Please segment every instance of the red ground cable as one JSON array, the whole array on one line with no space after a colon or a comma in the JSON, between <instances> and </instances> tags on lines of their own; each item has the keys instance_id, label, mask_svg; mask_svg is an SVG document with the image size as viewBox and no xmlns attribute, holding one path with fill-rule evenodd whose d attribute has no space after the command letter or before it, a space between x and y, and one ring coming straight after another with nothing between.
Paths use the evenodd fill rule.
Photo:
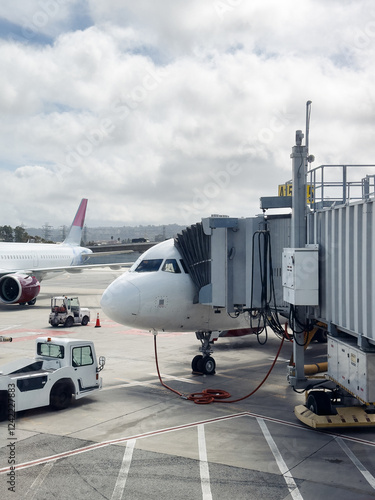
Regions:
<instances>
[{"instance_id":1,"label":"red ground cable","mask_svg":"<svg viewBox=\"0 0 375 500\"><path fill-rule=\"evenodd\" d=\"M228 401L227 398L232 397L227 391L212 389L205 389L201 392L191 394L185 398L197 404L209 404L214 402L219 403L233 403L241 401L253 395L265 382L268 378L274 367L278 358L285 340L285 335L283 337L274 360L265 377L255 389L247 395L237 399ZM163 382L159 371L156 338L156 334L154 334L154 341L155 359L158 376L162 386L182 397L185 397L182 393L170 387Z\"/></svg>"}]
</instances>

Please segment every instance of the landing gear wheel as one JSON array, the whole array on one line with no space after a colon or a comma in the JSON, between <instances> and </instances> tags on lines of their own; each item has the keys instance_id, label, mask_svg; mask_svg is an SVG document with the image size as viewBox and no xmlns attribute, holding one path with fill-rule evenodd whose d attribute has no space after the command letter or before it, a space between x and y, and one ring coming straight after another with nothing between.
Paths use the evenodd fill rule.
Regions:
<instances>
[{"instance_id":1,"label":"landing gear wheel","mask_svg":"<svg viewBox=\"0 0 375 500\"><path fill-rule=\"evenodd\" d=\"M193 358L192 362L191 367L192 365L192 371L194 372L198 372L198 364L203 358L203 356L201 355L197 355Z\"/></svg>"},{"instance_id":2,"label":"landing gear wheel","mask_svg":"<svg viewBox=\"0 0 375 500\"><path fill-rule=\"evenodd\" d=\"M32 299L32 300L27 302L27 304L31 306L35 305L36 301L36 298Z\"/></svg>"},{"instance_id":3,"label":"landing gear wheel","mask_svg":"<svg viewBox=\"0 0 375 500\"><path fill-rule=\"evenodd\" d=\"M66 318L64 325L64 327L69 328L73 326L74 322L73 318L70 316Z\"/></svg>"},{"instance_id":4,"label":"landing gear wheel","mask_svg":"<svg viewBox=\"0 0 375 500\"><path fill-rule=\"evenodd\" d=\"M215 360L210 356L204 356L206 357L202 357L202 359L198 361L198 371L203 373L207 375L211 375L215 374L215 370L216 366Z\"/></svg>"},{"instance_id":5,"label":"landing gear wheel","mask_svg":"<svg viewBox=\"0 0 375 500\"><path fill-rule=\"evenodd\" d=\"M53 409L57 410L61 410L66 408L70 405L72 397L72 392L71 388L69 384L64 382L57 382L53 387L50 394L50 405Z\"/></svg>"},{"instance_id":6,"label":"landing gear wheel","mask_svg":"<svg viewBox=\"0 0 375 500\"><path fill-rule=\"evenodd\" d=\"M306 407L311 411L317 415L332 415L332 410L331 401L327 392L321 391L311 391L308 396L306 404Z\"/></svg>"}]
</instances>

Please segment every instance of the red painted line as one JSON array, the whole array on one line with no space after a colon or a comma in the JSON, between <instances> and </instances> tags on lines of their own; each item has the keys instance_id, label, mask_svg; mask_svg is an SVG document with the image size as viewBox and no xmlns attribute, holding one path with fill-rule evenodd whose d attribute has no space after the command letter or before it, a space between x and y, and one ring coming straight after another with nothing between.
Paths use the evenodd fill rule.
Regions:
<instances>
[{"instance_id":1,"label":"red painted line","mask_svg":"<svg viewBox=\"0 0 375 500\"><path fill-rule=\"evenodd\" d=\"M152 431L145 433L111 440L93 444L91 445L55 455L34 460L20 464L15 467L16 470L22 470L27 468L83 453L91 451L112 445L124 443L130 440L140 439L195 427L199 425L213 423L243 417L261 418L264 420L312 432L319 432L329 436L338 436L345 440L354 442L369 446L375 446L375 442L367 440L329 432L324 432L314 429L309 428L301 424L289 422L279 419L264 416L249 412L240 413L201 421L163 429ZM10 471L10 467L0 468L0 475Z\"/></svg>"},{"instance_id":2,"label":"red painted line","mask_svg":"<svg viewBox=\"0 0 375 500\"><path fill-rule=\"evenodd\" d=\"M244 416L247 416L247 412L244 413L211 419L200 422L193 423L162 429L128 437L120 438L103 442L72 450L51 456L38 459L14 466L17 471L30 467L72 456L116 444L120 444L133 439L140 439L171 432L182 430L203 424L215 422L223 420L227 420ZM10 467L7 467L0 469L0 475L10 471Z\"/></svg>"},{"instance_id":3,"label":"red painted line","mask_svg":"<svg viewBox=\"0 0 375 500\"><path fill-rule=\"evenodd\" d=\"M68 335L76 333L71 331L65 330L48 330L44 331L36 330L21 329L19 330L7 330L7 336L11 336L18 333L23 333L28 332L32 333L35 332L35 335L29 335L21 337L12 337L12 342L17 342L29 340L34 340L40 337L48 337L63 336Z\"/></svg>"}]
</instances>

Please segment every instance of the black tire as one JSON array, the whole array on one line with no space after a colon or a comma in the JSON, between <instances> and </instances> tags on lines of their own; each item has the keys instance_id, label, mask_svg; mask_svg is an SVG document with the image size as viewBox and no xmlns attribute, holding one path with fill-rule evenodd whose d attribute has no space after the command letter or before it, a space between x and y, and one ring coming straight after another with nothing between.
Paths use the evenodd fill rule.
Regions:
<instances>
[{"instance_id":1,"label":"black tire","mask_svg":"<svg viewBox=\"0 0 375 500\"><path fill-rule=\"evenodd\" d=\"M322 329L318 329L314 336L314 340L315 340L319 343L327 343L327 333L326 331Z\"/></svg>"},{"instance_id":2,"label":"black tire","mask_svg":"<svg viewBox=\"0 0 375 500\"><path fill-rule=\"evenodd\" d=\"M51 390L50 397L50 405L52 409L57 410L61 410L66 408L70 405L72 398L72 393L73 391L71 383L65 382L60 381L55 383Z\"/></svg>"},{"instance_id":3,"label":"black tire","mask_svg":"<svg viewBox=\"0 0 375 500\"><path fill-rule=\"evenodd\" d=\"M65 321L64 326L64 327L69 328L73 326L74 322L73 318L70 316L68 316Z\"/></svg>"},{"instance_id":4,"label":"black tire","mask_svg":"<svg viewBox=\"0 0 375 500\"><path fill-rule=\"evenodd\" d=\"M331 401L329 396L327 392L321 391L311 391L308 396L306 404L306 407L311 411L317 415L332 415L332 410Z\"/></svg>"},{"instance_id":5,"label":"black tire","mask_svg":"<svg viewBox=\"0 0 375 500\"><path fill-rule=\"evenodd\" d=\"M201 355L197 355L193 358L192 362L191 367L192 365L192 371L194 372L198 372L198 365L199 361L203 359L203 356Z\"/></svg>"},{"instance_id":6,"label":"black tire","mask_svg":"<svg viewBox=\"0 0 375 500\"><path fill-rule=\"evenodd\" d=\"M88 324L89 320L88 316L86 314L82 319L81 325L82 324L84 326L86 326Z\"/></svg>"},{"instance_id":7,"label":"black tire","mask_svg":"<svg viewBox=\"0 0 375 500\"><path fill-rule=\"evenodd\" d=\"M205 356L205 357L198 361L198 371L203 373L207 375L211 375L215 374L215 370L216 366L215 360L210 356Z\"/></svg>"},{"instance_id":8,"label":"black tire","mask_svg":"<svg viewBox=\"0 0 375 500\"><path fill-rule=\"evenodd\" d=\"M4 421L8 419L8 392L4 390L3 392L3 390L1 391L0 392L0 421Z\"/></svg>"},{"instance_id":9,"label":"black tire","mask_svg":"<svg viewBox=\"0 0 375 500\"><path fill-rule=\"evenodd\" d=\"M37 299L35 298L30 301L28 301L28 305L32 306L35 305Z\"/></svg>"}]
</instances>

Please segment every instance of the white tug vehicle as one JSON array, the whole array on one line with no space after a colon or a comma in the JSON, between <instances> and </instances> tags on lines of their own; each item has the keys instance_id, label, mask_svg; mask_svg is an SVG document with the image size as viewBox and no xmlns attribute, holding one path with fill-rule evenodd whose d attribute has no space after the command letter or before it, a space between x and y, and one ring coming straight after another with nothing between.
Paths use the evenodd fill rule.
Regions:
<instances>
[{"instance_id":1,"label":"white tug vehicle","mask_svg":"<svg viewBox=\"0 0 375 500\"><path fill-rule=\"evenodd\" d=\"M49 317L49 321L50 325L56 327L60 325L69 328L78 324L85 326L90 322L90 310L87 308L81 308L78 297L56 296L51 298L51 311Z\"/></svg>"},{"instance_id":2,"label":"white tug vehicle","mask_svg":"<svg viewBox=\"0 0 375 500\"><path fill-rule=\"evenodd\" d=\"M14 412L46 406L59 410L67 408L71 402L72 398L79 399L102 388L102 380L98 373L104 368L105 358L101 356L98 364L93 342L75 339L65 338L39 337L36 341L36 357L16 360L0 367L0 420L6 419L10 411Z\"/></svg>"}]
</instances>

